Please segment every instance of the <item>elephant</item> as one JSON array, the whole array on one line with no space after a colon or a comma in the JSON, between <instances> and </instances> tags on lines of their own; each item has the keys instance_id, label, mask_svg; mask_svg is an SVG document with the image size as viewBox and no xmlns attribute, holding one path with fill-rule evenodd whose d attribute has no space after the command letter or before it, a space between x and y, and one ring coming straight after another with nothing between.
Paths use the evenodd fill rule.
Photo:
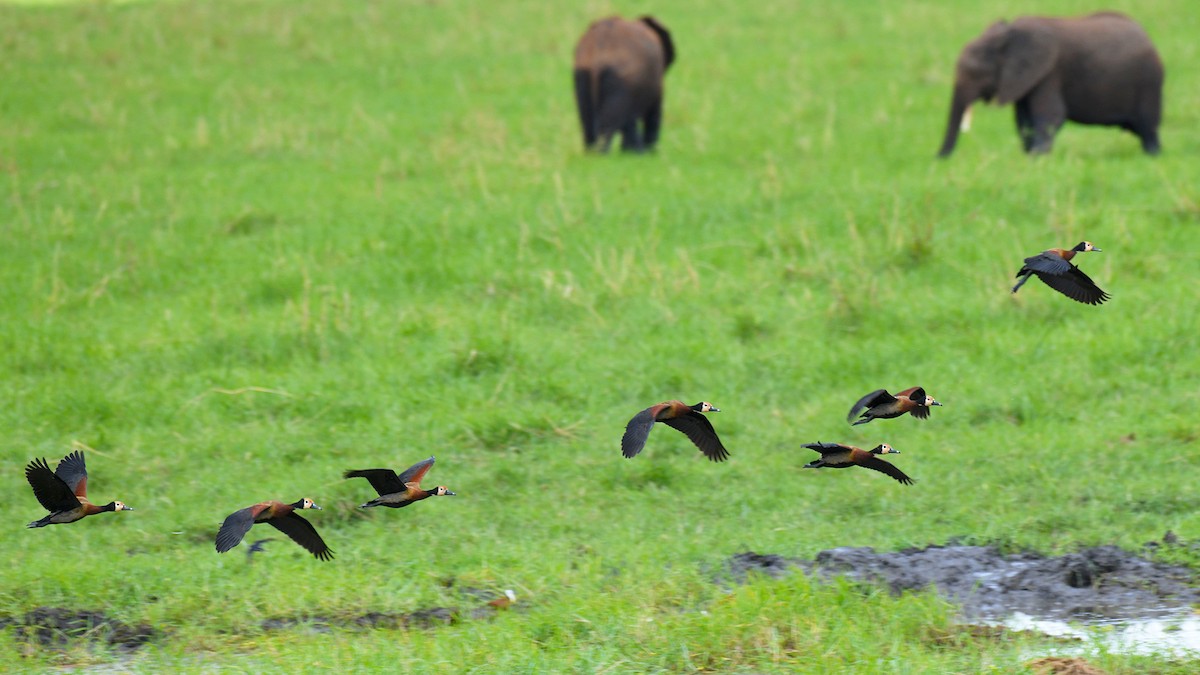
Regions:
<instances>
[{"instance_id":1,"label":"elephant","mask_svg":"<svg viewBox=\"0 0 1200 675\"><path fill-rule=\"evenodd\" d=\"M1054 135L1066 120L1083 124L1118 126L1139 136L1144 151L1152 156L1160 152L1158 128L1160 122L1164 69L1159 55L1143 28L1129 17L1112 11L1071 18L1027 16L991 24L984 33L964 47L958 59L948 124L939 156L948 157L954 149L964 113L975 100L993 101L998 105L1014 104L1017 128L1024 150L1031 155L1050 152Z\"/></svg>"},{"instance_id":2,"label":"elephant","mask_svg":"<svg viewBox=\"0 0 1200 675\"><path fill-rule=\"evenodd\" d=\"M622 150L639 152L652 149L658 140L662 119L664 74L675 58L675 49L669 32L657 19L646 15L635 21L614 16L593 22L578 42L574 56L574 89L586 149L607 153L613 134L619 131L622 136Z\"/></svg>"}]
</instances>

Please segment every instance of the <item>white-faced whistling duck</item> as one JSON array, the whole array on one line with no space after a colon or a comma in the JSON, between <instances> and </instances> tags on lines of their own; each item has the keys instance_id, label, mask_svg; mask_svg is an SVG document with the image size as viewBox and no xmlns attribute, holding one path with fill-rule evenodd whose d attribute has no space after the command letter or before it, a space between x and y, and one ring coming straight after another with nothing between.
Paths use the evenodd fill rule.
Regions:
<instances>
[{"instance_id":1,"label":"white-faced whistling duck","mask_svg":"<svg viewBox=\"0 0 1200 675\"><path fill-rule=\"evenodd\" d=\"M380 496L360 506L360 508L383 506L394 508L400 508L432 496L453 496L457 494L442 486L437 486L433 491L420 488L420 482L435 462L435 457L431 457L415 464L398 475L391 469L350 470L344 473L344 478L365 477Z\"/></svg>"},{"instance_id":2,"label":"white-faced whistling duck","mask_svg":"<svg viewBox=\"0 0 1200 675\"><path fill-rule=\"evenodd\" d=\"M943 405L927 394L922 387L912 387L899 392L894 396L883 389L875 390L860 399L852 406L846 420L851 421L862 411L861 418L853 422L854 425L867 423L877 418L888 419L897 417L907 413L919 419L929 418L931 406Z\"/></svg>"},{"instance_id":3,"label":"white-faced whistling duck","mask_svg":"<svg viewBox=\"0 0 1200 675\"><path fill-rule=\"evenodd\" d=\"M311 524L297 513L296 510L311 509L322 510L310 499L304 498L294 503L287 504L274 500L266 501L235 511L225 519L216 536L216 549L218 553L223 553L237 546L256 523L267 523L287 536L321 560L330 560L334 557L332 552Z\"/></svg>"},{"instance_id":4,"label":"white-faced whistling duck","mask_svg":"<svg viewBox=\"0 0 1200 675\"><path fill-rule=\"evenodd\" d=\"M53 473L44 458L36 459L30 462L25 469L26 477L37 499L51 514L28 524L28 528L36 528L54 524L72 523L88 516L103 512L128 511L135 510L116 500L102 506L92 504L86 496L87 484L87 473L83 452L76 450L62 459Z\"/></svg>"},{"instance_id":5,"label":"white-faced whistling duck","mask_svg":"<svg viewBox=\"0 0 1200 675\"><path fill-rule=\"evenodd\" d=\"M721 411L707 402L701 402L691 406L677 400L671 400L650 407L640 412L631 419L627 426L621 442L622 453L624 457L631 458L637 455L643 448L650 432L656 422L661 422L685 434L701 451L711 461L718 462L726 460L730 455L722 444L709 420L702 413Z\"/></svg>"},{"instance_id":6,"label":"white-faced whistling duck","mask_svg":"<svg viewBox=\"0 0 1200 675\"><path fill-rule=\"evenodd\" d=\"M1019 280L1013 288L1011 293L1015 292L1034 274L1048 286L1072 299L1085 304L1098 305L1111 297L1100 289L1089 277L1070 262L1077 253L1102 250L1089 242L1083 241L1070 250L1058 248L1050 249L1031 257L1025 258L1024 265L1016 275Z\"/></svg>"},{"instance_id":7,"label":"white-faced whistling duck","mask_svg":"<svg viewBox=\"0 0 1200 675\"><path fill-rule=\"evenodd\" d=\"M853 446L835 443L826 443L818 442L803 445L803 447L815 450L822 454L821 458L806 464L803 468L845 468L857 465L885 473L903 484L912 484L913 480L895 466L879 458L878 455L887 454L899 454L899 451L886 444L881 444L869 451Z\"/></svg>"}]
</instances>

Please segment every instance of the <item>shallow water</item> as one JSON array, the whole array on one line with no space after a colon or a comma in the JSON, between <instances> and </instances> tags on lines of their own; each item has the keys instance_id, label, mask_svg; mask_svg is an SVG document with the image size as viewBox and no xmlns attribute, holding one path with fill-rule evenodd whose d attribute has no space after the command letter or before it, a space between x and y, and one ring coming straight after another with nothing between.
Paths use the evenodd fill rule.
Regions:
<instances>
[{"instance_id":1,"label":"shallow water","mask_svg":"<svg viewBox=\"0 0 1200 675\"><path fill-rule=\"evenodd\" d=\"M1026 630L1035 631L1055 637L1076 638L1081 641L1078 647L1072 646L1057 651L1068 653L1087 651L1097 647L1113 653L1148 655L1171 655L1200 657L1200 617L1193 610L1168 610L1159 616L1122 620L1106 619L1084 622L1072 622L1050 619L1042 619L1018 612L1002 621L988 623L1019 631Z\"/></svg>"}]
</instances>

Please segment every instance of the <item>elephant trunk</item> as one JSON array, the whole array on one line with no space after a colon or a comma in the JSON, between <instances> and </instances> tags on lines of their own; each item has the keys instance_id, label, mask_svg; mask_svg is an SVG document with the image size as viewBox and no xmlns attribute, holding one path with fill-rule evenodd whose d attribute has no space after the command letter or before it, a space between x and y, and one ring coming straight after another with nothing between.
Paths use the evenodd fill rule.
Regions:
<instances>
[{"instance_id":1,"label":"elephant trunk","mask_svg":"<svg viewBox=\"0 0 1200 675\"><path fill-rule=\"evenodd\" d=\"M937 155L941 158L948 157L954 150L963 120L964 115L973 101L977 98L976 94L960 83L956 83L953 95L948 122L942 146Z\"/></svg>"}]
</instances>

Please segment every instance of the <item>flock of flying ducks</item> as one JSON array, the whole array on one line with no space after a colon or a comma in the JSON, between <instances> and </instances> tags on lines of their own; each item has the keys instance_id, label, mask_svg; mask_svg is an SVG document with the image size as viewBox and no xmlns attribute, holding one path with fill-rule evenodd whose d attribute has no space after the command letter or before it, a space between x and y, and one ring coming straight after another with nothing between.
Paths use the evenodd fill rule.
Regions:
<instances>
[{"instance_id":1,"label":"flock of flying ducks","mask_svg":"<svg viewBox=\"0 0 1200 675\"><path fill-rule=\"evenodd\" d=\"M709 402L701 402L690 406L676 399L652 406L636 414L628 424L621 443L623 457L631 458L640 453L654 424L661 422L685 434L708 459L715 462L723 461L730 456L704 413L721 411ZM1102 250L1084 240L1071 249L1053 248L1027 258L1016 276L1019 280L1012 289L1013 294L1034 275L1050 287L1072 299L1085 304L1098 305L1111 298L1071 261L1078 253ZM919 419L928 419L931 406L942 406L921 387L912 387L893 395L881 388L864 396L853 405L847 418L854 425L864 424L876 419L891 419L908 413ZM878 456L900 452L885 442L868 451L854 446L838 443L815 442L801 446L821 453L821 458L808 463L804 468L845 468L856 465L885 473L903 484L912 484L913 480L895 466Z\"/></svg>"},{"instance_id":2,"label":"flock of flying ducks","mask_svg":"<svg viewBox=\"0 0 1200 675\"><path fill-rule=\"evenodd\" d=\"M44 458L33 459L24 471L37 500L50 514L27 525L31 528L73 523L98 513L134 510L118 500L100 506L87 499L87 472L83 451L76 450L64 457L53 472ZM333 554L311 523L297 511L321 508L307 497L290 504L271 499L240 509L227 516L215 536L216 551L221 554L237 546L256 523L268 523L321 560L332 560ZM643 409L629 421L621 441L622 456L632 459L643 450L653 426L659 421L683 433L710 460L718 463L730 457L705 413L721 412L708 401L689 406L675 399ZM1099 305L1110 297L1071 262L1077 253L1101 250L1085 240L1071 249L1054 248L1024 259L1013 294L1034 275L1048 286L1074 300L1089 305ZM344 478L365 478L379 495L359 508L385 507L401 508L429 497L456 495L443 485L427 491L419 485L436 460L431 456L398 474L389 468L345 471ZM893 395L881 388L862 397L851 408L846 420L855 425L909 414L918 419L928 419L931 407L942 405L920 387L911 387ZM847 444L818 442L802 445L822 455L803 468L843 468L858 466L881 472L905 485L914 481L895 466L879 456L900 453L885 442L868 451Z\"/></svg>"},{"instance_id":3,"label":"flock of flying ducks","mask_svg":"<svg viewBox=\"0 0 1200 675\"><path fill-rule=\"evenodd\" d=\"M26 466L25 474L36 498L50 514L39 520L29 523L27 527L36 528L57 524L69 524L98 513L134 510L118 500L101 506L92 503L87 497L87 473L83 451L76 450L62 459L53 472L44 458L35 459ZM237 546L256 523L267 523L287 536L321 560L331 560L334 554L310 522L297 512L308 509L322 510L312 499L303 498L291 504L273 500L264 501L236 511L227 516L216 534L215 545L218 553L223 553ZM380 496L363 504L361 508L379 507L400 508L432 496L452 496L456 494L442 485L427 491L419 485L436 460L431 456L398 474L390 469L353 470L345 472L344 478L365 477ZM251 553L261 549L264 540L253 543Z\"/></svg>"},{"instance_id":4,"label":"flock of flying ducks","mask_svg":"<svg viewBox=\"0 0 1200 675\"><path fill-rule=\"evenodd\" d=\"M721 411L709 402L701 402L690 406L676 399L654 405L638 413L629 422L621 442L622 454L629 459L640 453L654 424L661 422L684 433L708 459L717 463L730 457L704 413ZM919 419L928 419L931 407L943 405L919 387L911 387L893 395L884 389L876 390L864 396L853 405L846 419L854 425L864 424L876 419L889 419L909 414ZM801 446L821 452L821 458L806 464L803 468L845 468L857 465L885 473L903 484L912 484L913 480L892 464L877 455L900 453L888 444L881 444L868 451L846 444L817 442Z\"/></svg>"}]
</instances>

